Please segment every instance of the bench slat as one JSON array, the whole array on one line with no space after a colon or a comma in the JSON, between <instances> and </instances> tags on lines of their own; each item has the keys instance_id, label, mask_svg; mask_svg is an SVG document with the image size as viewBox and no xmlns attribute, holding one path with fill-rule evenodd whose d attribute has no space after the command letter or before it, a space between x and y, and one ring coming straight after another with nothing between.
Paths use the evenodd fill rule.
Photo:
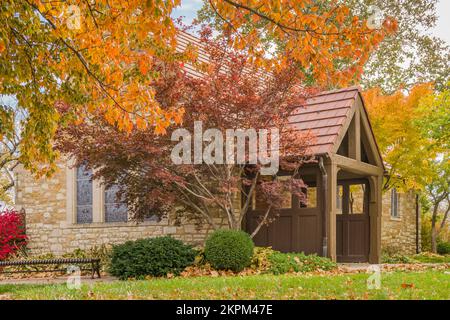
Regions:
<instances>
[{"instance_id":1,"label":"bench slat","mask_svg":"<svg viewBox=\"0 0 450 320\"><path fill-rule=\"evenodd\" d=\"M99 263L101 259L83 258L69 258L67 259L44 259L24 260L0 261L0 266L14 266L33 265L37 265L60 264L78 264Z\"/></svg>"}]
</instances>

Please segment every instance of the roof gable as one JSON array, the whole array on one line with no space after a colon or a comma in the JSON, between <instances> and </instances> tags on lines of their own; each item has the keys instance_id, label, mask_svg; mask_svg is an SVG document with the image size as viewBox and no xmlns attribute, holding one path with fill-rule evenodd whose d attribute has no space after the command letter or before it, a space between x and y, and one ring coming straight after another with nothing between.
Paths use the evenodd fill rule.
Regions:
<instances>
[{"instance_id":1,"label":"roof gable","mask_svg":"<svg viewBox=\"0 0 450 320\"><path fill-rule=\"evenodd\" d=\"M315 155L324 154L332 155L337 153L340 146L352 125L358 125L358 142L360 141L360 151L359 158L362 154L367 156L369 163L382 167L383 163L370 123L359 88L355 87L352 87L339 90L324 92L307 99L305 105L300 107L295 110L290 118L290 124L300 131L309 131L316 137L310 146L310 152ZM354 142L350 137L349 139Z\"/></svg>"}]
</instances>

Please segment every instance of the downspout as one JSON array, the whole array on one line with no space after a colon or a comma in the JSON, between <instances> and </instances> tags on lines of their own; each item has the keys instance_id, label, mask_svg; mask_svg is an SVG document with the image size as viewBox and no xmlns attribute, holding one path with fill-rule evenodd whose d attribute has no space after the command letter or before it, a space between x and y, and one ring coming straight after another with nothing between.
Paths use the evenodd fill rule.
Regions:
<instances>
[{"instance_id":1,"label":"downspout","mask_svg":"<svg viewBox=\"0 0 450 320\"><path fill-rule=\"evenodd\" d=\"M420 223L420 219L419 200L419 196L417 192L416 194L416 209L415 207L416 211L416 252L417 254L420 253L420 249L419 236L420 229L419 225Z\"/></svg>"},{"instance_id":2,"label":"downspout","mask_svg":"<svg viewBox=\"0 0 450 320\"><path fill-rule=\"evenodd\" d=\"M327 211L328 177L327 173L325 169L322 155L319 158L319 167L321 174L322 196L322 202L321 200L323 220L322 229L323 238L322 242L322 254L324 257L328 257L328 230L327 225L328 227Z\"/></svg>"}]
</instances>

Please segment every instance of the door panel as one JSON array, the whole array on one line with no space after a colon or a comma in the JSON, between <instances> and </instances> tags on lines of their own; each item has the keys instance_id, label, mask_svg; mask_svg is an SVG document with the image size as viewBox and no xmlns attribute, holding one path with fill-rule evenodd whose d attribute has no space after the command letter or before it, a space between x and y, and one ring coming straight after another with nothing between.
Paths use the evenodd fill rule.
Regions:
<instances>
[{"instance_id":1,"label":"door panel","mask_svg":"<svg viewBox=\"0 0 450 320\"><path fill-rule=\"evenodd\" d=\"M293 244L292 239L293 235L292 228L293 222L292 224L293 216L291 215L284 215L277 218L273 223L273 225L270 229L271 233L271 242L274 250L277 250L283 252L292 252L293 248L292 249Z\"/></svg>"},{"instance_id":2,"label":"door panel","mask_svg":"<svg viewBox=\"0 0 450 320\"><path fill-rule=\"evenodd\" d=\"M297 227L299 239L298 242L299 245L296 251L300 252L304 252L306 254L318 253L320 250L319 244L320 242L317 236L318 231L317 228L319 224L318 221L318 217L315 215L307 216L303 216L299 215L298 218L298 223Z\"/></svg>"},{"instance_id":3,"label":"door panel","mask_svg":"<svg viewBox=\"0 0 450 320\"><path fill-rule=\"evenodd\" d=\"M304 252L308 254L314 253L322 255L322 223L320 203L320 186L316 186L316 183L306 183L312 188L306 202L302 203L294 196L292 196L292 201L288 201L290 196L286 195L286 205L275 214L270 217L273 221L267 226L262 227L253 239L256 246L270 246L274 249L283 252ZM264 207L255 205L250 208L245 220L245 230L250 233L254 231L265 212ZM253 202L257 203L257 199Z\"/></svg>"},{"instance_id":4,"label":"door panel","mask_svg":"<svg viewBox=\"0 0 450 320\"><path fill-rule=\"evenodd\" d=\"M348 182L339 182L343 190L342 203L342 214L336 215L336 226L337 258L339 262L367 262L369 253L369 225L368 204L369 196L368 183L365 181L359 181L357 182L352 181Z\"/></svg>"},{"instance_id":5,"label":"door panel","mask_svg":"<svg viewBox=\"0 0 450 320\"><path fill-rule=\"evenodd\" d=\"M343 255L344 254L343 249L344 246L343 241L343 232L344 234L343 227L343 222L341 219L337 219L336 224L336 235L337 239L336 244L336 255L339 257Z\"/></svg>"}]
</instances>

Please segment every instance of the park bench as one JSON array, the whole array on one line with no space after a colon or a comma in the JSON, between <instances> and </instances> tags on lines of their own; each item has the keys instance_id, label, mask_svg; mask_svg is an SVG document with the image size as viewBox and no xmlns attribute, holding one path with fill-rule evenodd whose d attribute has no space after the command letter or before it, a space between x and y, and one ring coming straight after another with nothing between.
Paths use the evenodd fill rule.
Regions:
<instances>
[{"instance_id":1,"label":"park bench","mask_svg":"<svg viewBox=\"0 0 450 320\"><path fill-rule=\"evenodd\" d=\"M51 265L78 265L82 266L86 265L90 265L89 269L88 267L80 268L80 271L91 271L91 278L94 278L95 274L100 278L100 259L88 258L62 258L60 259L44 259L22 260L0 261L0 273L20 273L43 272L56 272L67 271L64 269L59 268L51 269L45 269L41 270L37 269L33 270L23 270L5 271L3 267L20 266L28 266Z\"/></svg>"}]
</instances>

